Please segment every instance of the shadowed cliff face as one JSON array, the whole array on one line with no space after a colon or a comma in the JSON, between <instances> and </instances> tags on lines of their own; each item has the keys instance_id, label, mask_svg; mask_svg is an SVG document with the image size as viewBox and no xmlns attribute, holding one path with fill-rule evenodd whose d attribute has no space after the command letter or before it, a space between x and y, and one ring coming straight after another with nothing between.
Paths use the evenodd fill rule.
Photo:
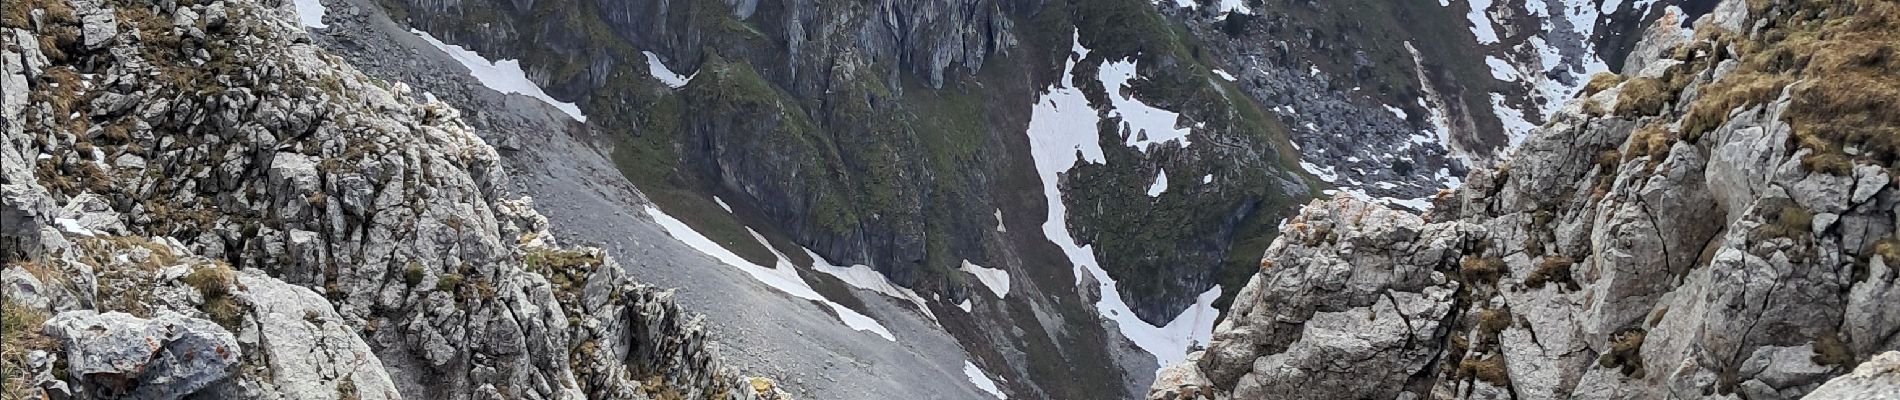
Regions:
<instances>
[{"instance_id":1,"label":"shadowed cliff face","mask_svg":"<svg viewBox=\"0 0 1900 400\"><path fill-rule=\"evenodd\" d=\"M556 98L580 103L596 140L654 203L749 260L769 264L775 256L746 233L753 228L801 267L809 263L800 246L839 264L865 264L931 300L927 307L942 318L986 289L958 267L967 263L1010 271L1015 288L992 309L981 303L969 320L942 323L982 359L987 367L1025 389L1058 398L1117 397L1129 392L1120 386L1078 383L1145 381L1150 367L1115 359L1105 350L1128 347L1111 326L1104 327L1073 267L1039 229L1048 201L1073 201L1074 240L1096 244L1135 314L1153 324L1166 324L1215 283L1216 273L1240 243L1262 246L1279 216L1307 192L1280 128L1240 93L1220 83L1172 23L1140 1L1036 4L919 2L880 5L782 2L733 5L714 2L610 5L642 12L595 11L608 5L538 3L489 7L384 3L391 16L442 39L502 58L516 58ZM1110 164L1081 166L1062 182L1064 196L1042 197L1026 134L1032 107L1069 60L1078 32L1081 43L1099 50L1077 64L1091 67L1112 61L1142 64L1139 77L1125 87L1105 88L1092 70L1076 73L1097 108L1107 109L1110 92L1181 112L1196 145L1142 151L1126 145L1111 148ZM647 50L690 82L673 89L650 77ZM1104 146L1126 142L1116 118L1105 124L1072 128L1098 134ZM1144 193L1164 169L1178 182L1159 198ZM351 49L350 34L336 33L337 47Z\"/></svg>"},{"instance_id":2,"label":"shadowed cliff face","mask_svg":"<svg viewBox=\"0 0 1900 400\"><path fill-rule=\"evenodd\" d=\"M1296 174L1283 129L1245 96L1214 76L1184 28L1137 1L1038 4L982 1L966 2L661 2L543 3L487 5L385 2L392 16L452 42L497 54L520 55L532 76L545 82L555 97L577 99L619 143L628 175L665 209L710 210L714 195L736 208L738 222L711 215L693 223L723 238L749 258L765 260L770 253L743 240L741 224L757 228L781 245L806 247L835 262L871 265L901 285L961 299L970 279L954 271L964 259L980 265L1019 264L1024 252L1046 252L994 232L1000 212L1005 226L1042 209L1016 193L1033 189L1022 138L1037 93L1055 79L1078 26L1084 44L1105 49L1081 64L1128 60L1146 65L1127 90L1162 108L1181 111L1205 146L1149 151L1126 146L1114 148L1108 165L1078 169L1064 194L1083 205L1073 221L1082 242L1099 243L1106 268L1132 288L1123 292L1144 321L1166 323L1212 285L1238 243L1256 252L1281 214L1309 189ZM667 90L646 77L646 51L653 51L673 71L696 77L682 89ZM1158 200L1143 193L1163 170L1185 185ZM1123 142L1124 131L1104 124L1103 143ZM1086 90L1105 103L1109 90L1091 78ZM1067 266L1029 265L1064 272Z\"/></svg>"}]
</instances>

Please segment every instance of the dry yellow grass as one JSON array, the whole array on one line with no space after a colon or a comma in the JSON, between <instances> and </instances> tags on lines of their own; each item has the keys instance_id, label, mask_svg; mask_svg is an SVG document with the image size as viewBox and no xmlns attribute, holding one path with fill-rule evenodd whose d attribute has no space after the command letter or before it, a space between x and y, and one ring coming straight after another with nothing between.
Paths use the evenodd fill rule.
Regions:
<instances>
[{"instance_id":1,"label":"dry yellow grass","mask_svg":"<svg viewBox=\"0 0 1900 400\"><path fill-rule=\"evenodd\" d=\"M1623 82L1623 77L1617 74L1608 72L1601 72L1592 75L1586 84L1583 89L1583 96L1588 96L1596 94L1613 87Z\"/></svg>"},{"instance_id":2,"label":"dry yellow grass","mask_svg":"<svg viewBox=\"0 0 1900 400\"><path fill-rule=\"evenodd\" d=\"M1653 78L1637 78L1630 80L1623 84L1616 106L1612 110L1615 114L1631 116L1658 115L1664 111L1670 102L1674 101L1677 94L1676 90L1672 90L1661 80Z\"/></svg>"},{"instance_id":3,"label":"dry yellow grass","mask_svg":"<svg viewBox=\"0 0 1900 400\"><path fill-rule=\"evenodd\" d=\"M1804 163L1817 172L1842 173L1857 159L1891 166L1900 150L1900 54L1900 2L1889 0L1797 0L1785 5L1769 30L1752 40L1720 35L1715 40L1725 41L1737 50L1740 68L1704 89L1681 125L1685 134L1692 139L1725 123L1733 109L1762 104L1779 96L1785 89L1792 101L1785 116L1793 128L1797 145L1816 150ZM1848 148L1859 149L1858 155L1847 155Z\"/></svg>"},{"instance_id":4,"label":"dry yellow grass","mask_svg":"<svg viewBox=\"0 0 1900 400\"><path fill-rule=\"evenodd\" d=\"M26 307L9 300L0 300L0 342L5 342L0 348L0 396L9 399L21 399L36 398L38 391L29 384L29 376L25 369L27 352L34 350L49 350L57 348L57 343L51 338L41 333L39 327L48 317L45 312Z\"/></svg>"}]
</instances>

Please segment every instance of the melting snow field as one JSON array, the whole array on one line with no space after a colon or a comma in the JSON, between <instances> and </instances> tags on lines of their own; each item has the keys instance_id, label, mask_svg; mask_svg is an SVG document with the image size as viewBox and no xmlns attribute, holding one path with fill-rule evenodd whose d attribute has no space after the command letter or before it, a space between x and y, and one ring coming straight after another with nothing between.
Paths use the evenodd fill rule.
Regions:
<instances>
[{"instance_id":1,"label":"melting snow field","mask_svg":"<svg viewBox=\"0 0 1900 400\"><path fill-rule=\"evenodd\" d=\"M1096 301L1096 308L1101 315L1115 321L1122 334L1144 350L1154 355L1161 367L1182 360L1191 344L1208 342L1218 311L1210 304L1220 295L1220 287L1216 286L1200 296L1195 304L1164 326L1157 327L1139 319L1122 299L1115 281L1099 265L1090 247L1078 245L1066 227L1066 212L1059 186L1059 177L1078 162L1104 163L1096 130L1098 116L1074 84L1072 70L1076 61L1090 52L1077 41L1073 45L1073 56L1065 67L1060 84L1050 87L1035 105L1028 131L1032 154L1048 205L1047 216L1041 228L1048 239L1062 249L1075 268L1078 283L1091 276L1096 281L1101 298ZM1122 100L1114 100L1115 106L1122 106ZM1117 84L1105 86L1112 88L1121 87ZM1104 65L1105 76L1109 67Z\"/></svg>"},{"instance_id":2,"label":"melting snow field","mask_svg":"<svg viewBox=\"0 0 1900 400\"><path fill-rule=\"evenodd\" d=\"M575 104L556 100L544 92L538 85L528 78L519 61L510 59L491 61L475 52L456 45L446 44L426 32L413 29L411 31L427 42L446 53L470 70L470 74L486 87L501 93L518 94L538 99L551 105L580 122L586 122L586 118Z\"/></svg>"},{"instance_id":3,"label":"melting snow field","mask_svg":"<svg viewBox=\"0 0 1900 400\"><path fill-rule=\"evenodd\" d=\"M1517 76L1518 72L1515 66L1495 56L1486 56L1485 61L1490 70L1492 76L1497 80L1509 82L1514 82L1518 80Z\"/></svg>"},{"instance_id":4,"label":"melting snow field","mask_svg":"<svg viewBox=\"0 0 1900 400\"><path fill-rule=\"evenodd\" d=\"M808 249L803 249L813 261L813 268L819 272L829 274L854 287L879 293L913 303L922 314L933 321L938 320L928 306L924 299L911 289L899 286L889 281L887 277L868 266L862 265L854 265L847 267L838 266Z\"/></svg>"},{"instance_id":5,"label":"melting snow field","mask_svg":"<svg viewBox=\"0 0 1900 400\"><path fill-rule=\"evenodd\" d=\"M967 260L963 260L960 270L973 275L985 286L989 288L999 299L1005 298L1010 289L1010 277L1008 272L1001 269L983 267L972 263Z\"/></svg>"},{"instance_id":6,"label":"melting snow field","mask_svg":"<svg viewBox=\"0 0 1900 400\"><path fill-rule=\"evenodd\" d=\"M1243 0L1220 0L1218 5L1216 5L1215 11L1223 13L1230 12L1249 14L1253 13ZM1171 0L1176 7L1194 9L1200 8L1198 3L1194 0ZM1156 0L1155 4L1162 4L1165 0ZM1223 19L1226 16L1222 15Z\"/></svg>"},{"instance_id":7,"label":"melting snow field","mask_svg":"<svg viewBox=\"0 0 1900 400\"><path fill-rule=\"evenodd\" d=\"M967 378L980 389L994 396L999 399L1007 399L1007 396L1002 393L996 383L984 372L970 361L966 360L963 371Z\"/></svg>"},{"instance_id":8,"label":"melting snow field","mask_svg":"<svg viewBox=\"0 0 1900 400\"><path fill-rule=\"evenodd\" d=\"M650 51L642 51L648 62L650 75L669 87L674 89L678 89L687 85L697 73L696 71L693 76L683 76L675 72L666 66L659 58L656 54Z\"/></svg>"},{"instance_id":9,"label":"melting snow field","mask_svg":"<svg viewBox=\"0 0 1900 400\"><path fill-rule=\"evenodd\" d=\"M1467 4L1471 7L1466 16L1471 24L1471 29L1480 44L1494 44L1500 41L1486 10L1492 5L1493 0L1470 0Z\"/></svg>"},{"instance_id":10,"label":"melting snow field","mask_svg":"<svg viewBox=\"0 0 1900 400\"><path fill-rule=\"evenodd\" d=\"M1508 136L1508 142L1507 149L1514 148L1538 126L1527 119L1523 111L1509 106L1504 95L1497 93L1491 93L1490 97L1496 113Z\"/></svg>"},{"instance_id":11,"label":"melting snow field","mask_svg":"<svg viewBox=\"0 0 1900 400\"><path fill-rule=\"evenodd\" d=\"M299 23L303 26L308 28L323 29L329 27L321 21L326 11L326 9L320 2L320 0L294 0L294 8L298 15Z\"/></svg>"},{"instance_id":12,"label":"melting snow field","mask_svg":"<svg viewBox=\"0 0 1900 400\"><path fill-rule=\"evenodd\" d=\"M1187 136L1190 130L1186 128L1176 128L1176 123L1179 118L1178 113L1150 106L1133 97L1133 92L1126 86L1137 77L1137 65L1132 59L1104 63L1098 73L1098 78L1108 91L1113 108L1108 115L1121 118L1124 126L1130 134L1125 144L1146 153L1152 145L1177 140L1184 148L1190 144Z\"/></svg>"},{"instance_id":13,"label":"melting snow field","mask_svg":"<svg viewBox=\"0 0 1900 400\"><path fill-rule=\"evenodd\" d=\"M766 285L796 297L819 302L833 309L842 322L853 329L870 332L888 340L896 341L890 331L872 318L824 298L798 276L794 266L788 262L786 257L768 244L755 232L751 232L755 239L772 251L777 259L776 266L768 267L751 263L696 231L681 221L650 205L644 209L664 230L685 244L721 262L740 269Z\"/></svg>"},{"instance_id":14,"label":"melting snow field","mask_svg":"<svg viewBox=\"0 0 1900 400\"><path fill-rule=\"evenodd\" d=\"M1158 170L1156 178L1147 191L1147 195L1151 197L1156 197L1165 192L1168 184L1167 177L1165 170Z\"/></svg>"}]
</instances>

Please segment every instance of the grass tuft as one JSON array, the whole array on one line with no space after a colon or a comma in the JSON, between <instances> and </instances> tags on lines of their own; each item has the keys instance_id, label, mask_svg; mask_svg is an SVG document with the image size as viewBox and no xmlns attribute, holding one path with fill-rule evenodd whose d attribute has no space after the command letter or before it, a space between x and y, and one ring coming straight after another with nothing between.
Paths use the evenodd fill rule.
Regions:
<instances>
[{"instance_id":1,"label":"grass tuft","mask_svg":"<svg viewBox=\"0 0 1900 400\"><path fill-rule=\"evenodd\" d=\"M1617 102L1613 110L1614 114L1633 116L1658 115L1663 112L1670 102L1674 102L1678 92L1669 89L1666 83L1658 79L1652 78L1636 78L1624 83Z\"/></svg>"}]
</instances>

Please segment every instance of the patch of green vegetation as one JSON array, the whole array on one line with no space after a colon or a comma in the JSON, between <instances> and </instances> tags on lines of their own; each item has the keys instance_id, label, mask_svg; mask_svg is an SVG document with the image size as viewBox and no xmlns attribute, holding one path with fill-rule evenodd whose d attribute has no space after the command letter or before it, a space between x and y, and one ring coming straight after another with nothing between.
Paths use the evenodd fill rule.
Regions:
<instances>
[{"instance_id":1,"label":"patch of green vegetation","mask_svg":"<svg viewBox=\"0 0 1900 400\"><path fill-rule=\"evenodd\" d=\"M523 262L527 271L543 275L554 287L557 295L570 297L578 293L588 278L603 261L598 253L573 249L562 249L541 247L531 249L523 254ZM494 289L487 280L475 280L475 294L482 299L492 298Z\"/></svg>"},{"instance_id":2,"label":"patch of green vegetation","mask_svg":"<svg viewBox=\"0 0 1900 400\"><path fill-rule=\"evenodd\" d=\"M402 271L403 275L403 280L407 286L412 287L421 284L426 277L426 272L420 263L415 261L410 261L404 267Z\"/></svg>"},{"instance_id":3,"label":"patch of green vegetation","mask_svg":"<svg viewBox=\"0 0 1900 400\"><path fill-rule=\"evenodd\" d=\"M451 273L447 273L438 276L435 288L436 291L452 293L456 293L462 285L464 278L461 274Z\"/></svg>"},{"instance_id":4,"label":"patch of green vegetation","mask_svg":"<svg viewBox=\"0 0 1900 400\"><path fill-rule=\"evenodd\" d=\"M1173 23L1156 13L1152 4L1141 0L1089 0L1069 3L1075 16L1073 22L1083 45L1091 50L1091 57L1100 56L1106 60L1119 60L1129 56L1144 60L1157 60L1161 57L1169 57L1177 59L1189 59L1193 58L1178 31L1172 27Z\"/></svg>"}]
</instances>

